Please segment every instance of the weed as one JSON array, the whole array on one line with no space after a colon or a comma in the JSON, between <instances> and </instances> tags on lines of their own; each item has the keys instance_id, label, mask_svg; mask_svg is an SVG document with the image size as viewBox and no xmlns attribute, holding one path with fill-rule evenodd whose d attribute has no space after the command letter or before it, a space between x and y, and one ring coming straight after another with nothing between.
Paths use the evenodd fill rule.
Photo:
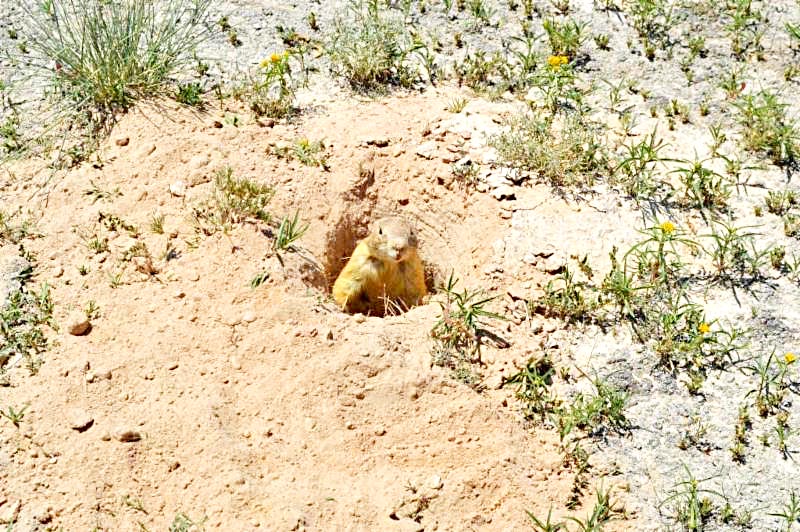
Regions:
<instances>
[{"instance_id":1,"label":"weed","mask_svg":"<svg viewBox=\"0 0 800 532\"><path fill-rule=\"evenodd\" d=\"M92 204L94 204L98 201L104 201L111 202L114 198L122 196L122 194L117 186L113 189L105 189L98 186L95 182L90 180L91 187L87 189L83 192L83 195L92 199Z\"/></svg>"},{"instance_id":2,"label":"weed","mask_svg":"<svg viewBox=\"0 0 800 532\"><path fill-rule=\"evenodd\" d=\"M264 272L260 272L254 276L250 283L251 288L255 289L260 286L269 279L269 273L265 271Z\"/></svg>"},{"instance_id":3,"label":"weed","mask_svg":"<svg viewBox=\"0 0 800 532\"><path fill-rule=\"evenodd\" d=\"M557 423L559 432L562 440L576 427L584 431L591 436L601 435L610 430L622 431L628 429L628 423L625 416L624 411L628 398L628 394L619 390L607 382L599 378L591 379L594 389L594 393L590 395L579 393L570 404L559 412Z\"/></svg>"},{"instance_id":4,"label":"weed","mask_svg":"<svg viewBox=\"0 0 800 532\"><path fill-rule=\"evenodd\" d=\"M742 96L735 104L739 111L739 119L743 129L742 141L745 147L751 151L764 153L776 165L785 166L794 164L800 152L800 133L796 127L795 123L786 116L786 104L780 102L776 94L766 91L761 91L757 94Z\"/></svg>"},{"instance_id":5,"label":"weed","mask_svg":"<svg viewBox=\"0 0 800 532\"><path fill-rule=\"evenodd\" d=\"M664 160L658 153L665 147L663 139L657 139L655 128L650 134L645 136L639 143L624 145L625 151L622 159L614 170L614 180L622 185L624 191L635 199L647 199L661 189L664 185L657 180L655 174L655 166Z\"/></svg>"},{"instance_id":6,"label":"weed","mask_svg":"<svg viewBox=\"0 0 800 532\"><path fill-rule=\"evenodd\" d=\"M158 234L164 234L164 229L163 224L165 217L163 214L157 213L152 213L150 221L150 229L153 233Z\"/></svg>"},{"instance_id":7,"label":"weed","mask_svg":"<svg viewBox=\"0 0 800 532\"><path fill-rule=\"evenodd\" d=\"M790 493L788 502L784 506L780 512L767 514L771 516L783 518L786 526L785 532L791 532L794 524L800 520L800 498L793 489Z\"/></svg>"},{"instance_id":8,"label":"weed","mask_svg":"<svg viewBox=\"0 0 800 532\"><path fill-rule=\"evenodd\" d=\"M447 107L447 111L456 114L461 112L466 106L470 101L466 98L460 97L456 97L451 100Z\"/></svg>"},{"instance_id":9,"label":"weed","mask_svg":"<svg viewBox=\"0 0 800 532\"><path fill-rule=\"evenodd\" d=\"M765 30L760 25L764 17L758 10L754 9L752 0L731 0L727 5L731 19L730 23L726 26L731 42L731 47L734 54L738 59L742 60L748 52L753 51L760 55L764 53L761 43Z\"/></svg>"},{"instance_id":10,"label":"weed","mask_svg":"<svg viewBox=\"0 0 800 532\"><path fill-rule=\"evenodd\" d=\"M793 214L787 214L783 216L784 230L784 235L791 237L800 237L800 216Z\"/></svg>"},{"instance_id":11,"label":"weed","mask_svg":"<svg viewBox=\"0 0 800 532\"><path fill-rule=\"evenodd\" d=\"M708 209L712 210L724 208L731 193L730 185L727 177L705 166L709 159L695 161L678 161L689 166L675 169L670 173L677 173L683 186L684 200L688 205L700 209Z\"/></svg>"},{"instance_id":12,"label":"weed","mask_svg":"<svg viewBox=\"0 0 800 532\"><path fill-rule=\"evenodd\" d=\"M477 184L480 167L472 162L470 159L464 163L454 163L452 166L452 173L457 182L467 188L473 187Z\"/></svg>"},{"instance_id":13,"label":"weed","mask_svg":"<svg viewBox=\"0 0 800 532\"><path fill-rule=\"evenodd\" d=\"M84 309L84 313L89 320L97 318L100 314L100 310L95 301L94 300L90 300Z\"/></svg>"},{"instance_id":14,"label":"weed","mask_svg":"<svg viewBox=\"0 0 800 532\"><path fill-rule=\"evenodd\" d=\"M732 284L749 284L763 278L761 270L768 259L769 251L756 249L755 240L757 233L748 231L750 227L735 227L724 222L717 222L712 228L712 233L705 236L711 240L711 248L710 252L713 266L716 270L714 274L717 280L728 282Z\"/></svg>"},{"instance_id":15,"label":"weed","mask_svg":"<svg viewBox=\"0 0 800 532\"><path fill-rule=\"evenodd\" d=\"M109 282L109 286L113 289L115 289L122 285L122 272L118 272L114 273L108 273Z\"/></svg>"},{"instance_id":16,"label":"weed","mask_svg":"<svg viewBox=\"0 0 800 532\"><path fill-rule=\"evenodd\" d=\"M490 142L498 151L500 159L513 167L534 172L544 180L554 186L589 186L608 169L608 159L605 148L601 142L592 124L586 124L576 117L566 117L560 128L554 127L552 119L544 118L538 113L514 118L510 122L508 131L492 138Z\"/></svg>"},{"instance_id":17,"label":"weed","mask_svg":"<svg viewBox=\"0 0 800 532\"><path fill-rule=\"evenodd\" d=\"M611 498L611 488L605 490L601 487L596 489L595 503L590 514L584 520L574 517L568 517L567 519L577 524L579 532L601 532L609 521L625 518L625 510L617 505L619 504Z\"/></svg>"},{"instance_id":18,"label":"weed","mask_svg":"<svg viewBox=\"0 0 800 532\"><path fill-rule=\"evenodd\" d=\"M25 146L22 136L19 130L20 126L20 118L15 112L6 117L5 121L0 124L0 154L12 155L17 154L23 151Z\"/></svg>"},{"instance_id":19,"label":"weed","mask_svg":"<svg viewBox=\"0 0 800 532\"><path fill-rule=\"evenodd\" d=\"M755 394L755 405L760 417L766 417L779 411L785 397L790 384L787 380L788 368L795 360L794 354L788 353L783 357L776 356L774 350L765 358L759 358L754 365L747 367L753 374L758 376L758 383L756 388L748 392L746 397Z\"/></svg>"},{"instance_id":20,"label":"weed","mask_svg":"<svg viewBox=\"0 0 800 532\"><path fill-rule=\"evenodd\" d=\"M597 47L601 50L609 50L609 43L610 39L608 34L599 34L594 36L594 41Z\"/></svg>"},{"instance_id":21,"label":"weed","mask_svg":"<svg viewBox=\"0 0 800 532\"><path fill-rule=\"evenodd\" d=\"M664 0L636 0L625 4L630 13L632 24L640 39L645 50L645 54L650 60L654 59L656 45L664 47L670 45L668 33L673 24L672 12L673 4Z\"/></svg>"},{"instance_id":22,"label":"weed","mask_svg":"<svg viewBox=\"0 0 800 532\"><path fill-rule=\"evenodd\" d=\"M376 1L351 0L346 12L348 16L336 18L331 39L327 46L327 52L331 61L333 72L347 81L354 90L365 92L378 92L391 85L410 87L419 77L408 58L414 49L415 44L402 19L390 11L380 11Z\"/></svg>"},{"instance_id":23,"label":"weed","mask_svg":"<svg viewBox=\"0 0 800 532\"><path fill-rule=\"evenodd\" d=\"M525 512L531 520L536 532L560 532L562 531L567 532L568 530L565 522L561 521L557 523L552 523L552 508L549 509L546 521L542 521L529 511Z\"/></svg>"},{"instance_id":24,"label":"weed","mask_svg":"<svg viewBox=\"0 0 800 532\"><path fill-rule=\"evenodd\" d=\"M204 525L203 527L206 517L199 521L193 521L187 514L180 512L175 515L175 516L169 527L169 532L181 532L200 531L204 530Z\"/></svg>"},{"instance_id":25,"label":"weed","mask_svg":"<svg viewBox=\"0 0 800 532\"><path fill-rule=\"evenodd\" d=\"M515 396L524 403L523 414L526 419L533 420L537 418L543 423L547 416L559 408L560 402L552 393L549 388L552 383L552 377L555 369L549 358L545 357L540 359L531 359L523 369L511 376L503 379L501 386L516 385Z\"/></svg>"},{"instance_id":26,"label":"weed","mask_svg":"<svg viewBox=\"0 0 800 532\"><path fill-rule=\"evenodd\" d=\"M7 363L22 359L32 374L36 373L42 361L40 356L47 348L49 344L46 337L44 326L48 326L52 329L58 329L53 318L53 305L49 286L45 283L40 286L38 293L30 291L27 285L32 270L27 270L18 277L19 287L8 294L5 304L0 306L0 373L4 370Z\"/></svg>"},{"instance_id":27,"label":"weed","mask_svg":"<svg viewBox=\"0 0 800 532\"><path fill-rule=\"evenodd\" d=\"M0 209L0 243L6 242L17 245L26 238L38 236L33 222L28 219L23 220L18 223L13 222L20 213L14 213L8 214Z\"/></svg>"},{"instance_id":28,"label":"weed","mask_svg":"<svg viewBox=\"0 0 800 532\"><path fill-rule=\"evenodd\" d=\"M12 406L7 406L7 411L0 410L0 414L11 422L15 427L19 427L20 422L24 419L26 411L29 405L24 405L21 409L16 409Z\"/></svg>"},{"instance_id":29,"label":"weed","mask_svg":"<svg viewBox=\"0 0 800 532\"><path fill-rule=\"evenodd\" d=\"M253 218L265 222L270 222L270 216L266 209L274 194L272 187L258 183L245 178L235 178L231 167L223 167L216 172L214 183L215 187L212 197L206 203L195 209L193 217L205 234L210 234L221 228L226 228L235 223L239 223L249 218ZM211 227L203 226L203 221L210 221Z\"/></svg>"},{"instance_id":30,"label":"weed","mask_svg":"<svg viewBox=\"0 0 800 532\"><path fill-rule=\"evenodd\" d=\"M458 371L469 367L469 365L481 359L481 347L486 337L496 341L500 338L489 329L492 320L501 320L505 319L502 315L489 311L484 307L496 298L488 296L481 290L471 290L455 291L459 280L451 273L445 286L438 290L444 295L444 301L437 301L442 312L430 333L435 342L432 363Z\"/></svg>"},{"instance_id":31,"label":"weed","mask_svg":"<svg viewBox=\"0 0 800 532\"><path fill-rule=\"evenodd\" d=\"M574 275L566 265L557 280L560 286L557 287L551 279L546 286L544 295L536 301L531 303L531 310L549 317L558 317L570 323L590 321L594 318L594 311L600 307L601 303L594 288L587 283L574 280Z\"/></svg>"},{"instance_id":32,"label":"weed","mask_svg":"<svg viewBox=\"0 0 800 532\"><path fill-rule=\"evenodd\" d=\"M293 243L300 239L309 227L309 223L301 223L299 219L299 209L292 218L285 216L281 221L277 230L273 247L276 252L287 251L291 251L295 249Z\"/></svg>"},{"instance_id":33,"label":"weed","mask_svg":"<svg viewBox=\"0 0 800 532\"><path fill-rule=\"evenodd\" d=\"M769 191L765 200L766 206L769 212L780 216L785 214L794 206L798 204L798 199L795 192L791 190L786 190L782 191Z\"/></svg>"},{"instance_id":34,"label":"weed","mask_svg":"<svg viewBox=\"0 0 800 532\"><path fill-rule=\"evenodd\" d=\"M294 106L295 90L290 61L291 53L287 50L281 53L272 53L270 57L261 61L257 76L243 92L251 110L258 116L266 116L274 118L283 118L291 115L296 111Z\"/></svg>"},{"instance_id":35,"label":"weed","mask_svg":"<svg viewBox=\"0 0 800 532\"><path fill-rule=\"evenodd\" d=\"M200 108L203 104L202 95L202 88L200 83L194 82L186 83L179 85L175 98L179 103Z\"/></svg>"},{"instance_id":36,"label":"weed","mask_svg":"<svg viewBox=\"0 0 800 532\"><path fill-rule=\"evenodd\" d=\"M714 506L710 496L724 498L719 492L701 487L701 483L708 479L695 479L688 467L684 465L687 478L679 482L673 487L672 492L659 506L659 510L666 504L672 503L673 518L690 532L699 532L705 529L705 525L713 512Z\"/></svg>"},{"instance_id":37,"label":"weed","mask_svg":"<svg viewBox=\"0 0 800 532\"><path fill-rule=\"evenodd\" d=\"M307 166L318 166L327 170L328 166L326 157L324 153L325 146L322 140L311 141L305 137L296 141L293 146L293 151L294 157L298 159L301 163Z\"/></svg>"},{"instance_id":38,"label":"weed","mask_svg":"<svg viewBox=\"0 0 800 532\"><path fill-rule=\"evenodd\" d=\"M738 98L741 94L745 87L745 83L744 79L745 75L745 71L743 66L734 66L724 76L718 85L726 92L727 98L732 100Z\"/></svg>"},{"instance_id":39,"label":"weed","mask_svg":"<svg viewBox=\"0 0 800 532\"><path fill-rule=\"evenodd\" d=\"M555 19L544 19L542 24L548 38L553 56L565 56L570 59L574 59L577 55L583 43L586 41L587 37L585 30L587 26L585 23L579 23L573 20L562 22Z\"/></svg>"}]
</instances>

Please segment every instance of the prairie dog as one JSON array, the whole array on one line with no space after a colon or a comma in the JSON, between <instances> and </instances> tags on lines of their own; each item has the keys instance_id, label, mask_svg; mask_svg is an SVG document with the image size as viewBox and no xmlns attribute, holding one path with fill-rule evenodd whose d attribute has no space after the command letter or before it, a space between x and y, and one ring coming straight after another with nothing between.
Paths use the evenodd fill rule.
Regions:
<instances>
[{"instance_id":1,"label":"prairie dog","mask_svg":"<svg viewBox=\"0 0 800 532\"><path fill-rule=\"evenodd\" d=\"M427 292L424 275L424 268L417 251L417 238L411 226L400 217L386 217L377 221L369 235L358 243L352 255L334 283L332 296L344 311L378 314L382 316L393 303L405 309L417 304Z\"/></svg>"}]
</instances>

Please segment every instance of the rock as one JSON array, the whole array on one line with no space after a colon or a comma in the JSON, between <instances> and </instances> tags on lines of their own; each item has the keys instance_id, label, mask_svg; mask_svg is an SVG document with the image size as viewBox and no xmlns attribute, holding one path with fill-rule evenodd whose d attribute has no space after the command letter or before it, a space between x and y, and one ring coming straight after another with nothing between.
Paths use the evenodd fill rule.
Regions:
<instances>
[{"instance_id":1,"label":"rock","mask_svg":"<svg viewBox=\"0 0 800 532\"><path fill-rule=\"evenodd\" d=\"M426 159L433 159L436 153L437 146L435 141L428 141L423 143L417 147L415 152L415 154Z\"/></svg>"},{"instance_id":2,"label":"rock","mask_svg":"<svg viewBox=\"0 0 800 532\"><path fill-rule=\"evenodd\" d=\"M115 142L117 146L124 147L128 145L130 141L129 137L125 137L121 138L117 138Z\"/></svg>"},{"instance_id":3,"label":"rock","mask_svg":"<svg viewBox=\"0 0 800 532\"><path fill-rule=\"evenodd\" d=\"M132 442L136 442L141 440L141 435L138 431L129 429L119 428L114 434L114 438L119 441L128 443Z\"/></svg>"},{"instance_id":4,"label":"rock","mask_svg":"<svg viewBox=\"0 0 800 532\"><path fill-rule=\"evenodd\" d=\"M490 191L490 195L499 201L506 200L512 200L516 199L515 192L514 188L508 185L503 185Z\"/></svg>"},{"instance_id":5,"label":"rock","mask_svg":"<svg viewBox=\"0 0 800 532\"><path fill-rule=\"evenodd\" d=\"M185 196L186 192L186 184L182 181L177 181L170 184L169 187L169 191L172 195L177 197L181 197Z\"/></svg>"},{"instance_id":6,"label":"rock","mask_svg":"<svg viewBox=\"0 0 800 532\"><path fill-rule=\"evenodd\" d=\"M230 360L231 367L236 370L240 370L242 369L242 365L240 361L237 357L231 357Z\"/></svg>"},{"instance_id":7,"label":"rock","mask_svg":"<svg viewBox=\"0 0 800 532\"><path fill-rule=\"evenodd\" d=\"M390 144L390 140L388 138L378 137L376 138L368 138L363 141L366 145L370 145L375 146L381 148L388 146Z\"/></svg>"},{"instance_id":8,"label":"rock","mask_svg":"<svg viewBox=\"0 0 800 532\"><path fill-rule=\"evenodd\" d=\"M242 319L243 322L250 323L254 322L256 320L256 316L252 311L248 311L243 314Z\"/></svg>"},{"instance_id":9,"label":"rock","mask_svg":"<svg viewBox=\"0 0 800 532\"><path fill-rule=\"evenodd\" d=\"M366 321L366 317L362 314L361 313L357 313L353 315L353 321L356 323L363 323Z\"/></svg>"},{"instance_id":10,"label":"rock","mask_svg":"<svg viewBox=\"0 0 800 532\"><path fill-rule=\"evenodd\" d=\"M257 124L261 127L271 128L275 126L275 120L271 118L264 118L257 120ZM216 126L217 128L216 123L218 123L219 122L215 122L215 128ZM221 122L219 127L223 126L222 125Z\"/></svg>"},{"instance_id":11,"label":"rock","mask_svg":"<svg viewBox=\"0 0 800 532\"><path fill-rule=\"evenodd\" d=\"M223 127L223 123L221 121L217 120L215 120L212 124L213 127L218 129Z\"/></svg>"},{"instance_id":12,"label":"rock","mask_svg":"<svg viewBox=\"0 0 800 532\"><path fill-rule=\"evenodd\" d=\"M84 313L80 311L73 311L69 316L67 320L68 325L67 330L70 335L77 336L82 336L88 334L91 330L92 326L90 321Z\"/></svg>"},{"instance_id":13,"label":"rock","mask_svg":"<svg viewBox=\"0 0 800 532\"><path fill-rule=\"evenodd\" d=\"M428 479L427 483L427 487L433 490L439 490L443 487L443 483L442 478L438 475L433 475Z\"/></svg>"},{"instance_id":14,"label":"rock","mask_svg":"<svg viewBox=\"0 0 800 532\"><path fill-rule=\"evenodd\" d=\"M18 256L16 251L10 248L0 249L0 307L4 307L7 303L10 295L21 288L21 279L32 266L27 260L22 257Z\"/></svg>"},{"instance_id":15,"label":"rock","mask_svg":"<svg viewBox=\"0 0 800 532\"><path fill-rule=\"evenodd\" d=\"M69 416L69 423L71 428L79 432L83 432L89 429L93 425L94 421L93 417L86 411L82 409L76 409L71 412Z\"/></svg>"}]
</instances>

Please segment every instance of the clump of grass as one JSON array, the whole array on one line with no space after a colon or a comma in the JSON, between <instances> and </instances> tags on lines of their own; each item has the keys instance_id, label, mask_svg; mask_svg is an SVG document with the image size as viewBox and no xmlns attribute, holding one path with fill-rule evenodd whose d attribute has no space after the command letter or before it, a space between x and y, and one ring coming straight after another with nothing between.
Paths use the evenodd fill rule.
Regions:
<instances>
[{"instance_id":1,"label":"clump of grass","mask_svg":"<svg viewBox=\"0 0 800 532\"><path fill-rule=\"evenodd\" d=\"M785 214L794 206L798 204L798 199L795 192L791 190L786 190L782 191L769 191L765 200L766 207L769 212L780 216Z\"/></svg>"},{"instance_id":2,"label":"clump of grass","mask_svg":"<svg viewBox=\"0 0 800 532\"><path fill-rule=\"evenodd\" d=\"M231 167L223 167L216 172L212 197L204 204L194 210L194 217L203 232L209 234L221 228L227 228L232 224L239 223L249 218L265 222L269 222L271 218L266 209L274 194L273 187L244 178L236 178ZM202 222L210 222L210 228Z\"/></svg>"},{"instance_id":3,"label":"clump of grass","mask_svg":"<svg viewBox=\"0 0 800 532\"><path fill-rule=\"evenodd\" d=\"M780 102L777 95L768 91L761 91L756 94L750 94L740 97L736 105L739 111L739 119L743 129L742 142L747 149L764 154L771 159L774 164L781 166L789 166L796 163L800 149L800 132L797 128L795 121L789 118L786 113L787 104Z\"/></svg>"},{"instance_id":4,"label":"clump of grass","mask_svg":"<svg viewBox=\"0 0 800 532\"><path fill-rule=\"evenodd\" d=\"M110 2L99 0L52 0L28 8L26 36L31 48L31 59L25 59L25 65L47 85L47 92L60 108L74 111L73 116L89 116L90 125L96 127L104 126L119 112L127 110L139 100L168 93L176 78L192 68L197 47L210 35L207 28L208 14L213 0L159 0L148 2L129 0Z\"/></svg>"},{"instance_id":5,"label":"clump of grass","mask_svg":"<svg viewBox=\"0 0 800 532\"><path fill-rule=\"evenodd\" d=\"M306 166L319 166L327 170L327 158L325 155L325 143L321 140L312 141L307 138L301 138L294 143L293 150L294 157Z\"/></svg>"},{"instance_id":6,"label":"clump of grass","mask_svg":"<svg viewBox=\"0 0 800 532\"><path fill-rule=\"evenodd\" d=\"M418 72L410 62L411 54L415 48L415 43L402 18L392 10L381 10L378 2L358 0L353 0L349 3L345 16L335 19L332 37L327 46L327 51L331 61L333 72L344 79L355 90L361 92L381 92L389 86L411 87L419 78Z\"/></svg>"},{"instance_id":7,"label":"clump of grass","mask_svg":"<svg viewBox=\"0 0 800 532\"><path fill-rule=\"evenodd\" d=\"M557 127L552 119L536 114L513 118L510 122L508 130L491 140L491 144L498 150L500 158L510 166L535 173L542 179L554 186L573 186L578 187L590 185L608 170L608 160L604 146L600 141L591 124L586 124L576 117L567 117Z\"/></svg>"}]
</instances>

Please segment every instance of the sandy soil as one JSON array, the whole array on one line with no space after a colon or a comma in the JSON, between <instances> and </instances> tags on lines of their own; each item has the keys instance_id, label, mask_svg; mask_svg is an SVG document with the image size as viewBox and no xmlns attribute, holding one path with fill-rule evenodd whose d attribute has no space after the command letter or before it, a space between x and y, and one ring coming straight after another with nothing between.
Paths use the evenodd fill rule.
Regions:
<instances>
[{"instance_id":1,"label":"sandy soil","mask_svg":"<svg viewBox=\"0 0 800 532\"><path fill-rule=\"evenodd\" d=\"M437 130L453 89L369 101L352 100L310 113L292 125L226 124L236 109L195 113L169 105L141 108L123 118L101 150L97 161L53 177L30 161L7 168L4 201L31 209L42 237L24 243L38 258L35 281L51 283L60 328L38 374L12 370L10 387L0 388L0 404L30 404L20 428L0 422L0 517L18 520L14 530L165 530L179 511L215 530L522 530L530 525L525 512L563 514L575 473L563 463L556 432L524 427L511 389L496 389L500 379L533 354L546 333L509 322L500 330L512 347L484 351L488 389L482 394L451 379L446 370L431 366L429 331L439 313L434 301L395 317L352 317L331 304L328 287L371 218L395 211L418 224L422 254L440 276L454 270L466 286L494 289L518 282L483 272L492 257L492 244L510 223L490 195L470 195L452 186L447 154L466 140ZM191 210L209 195L215 170L229 164L236 175L276 186L271 212L279 216L298 208L311 227L300 243L305 251L274 256L264 224L244 222L228 232L198 237L191 220ZM330 171L275 157L271 146L301 137L326 140ZM92 302L100 309L87 336L68 335L69 316ZM143 273L121 257L135 243L144 242L154 257L154 274ZM100 213L113 214L138 228L138 237L127 231L107 231ZM86 238L108 238L109 251L97 254L87 249ZM438 155L430 160L415 154L416 146L433 139ZM93 202L84 192L93 187L120 194ZM149 230L152 213L164 214L164 235ZM254 290L249 281L262 270L270 277ZM159 258L170 245L174 259ZM530 270L527 283L544 274ZM619 529L636 529L633 519Z\"/></svg>"}]
</instances>

